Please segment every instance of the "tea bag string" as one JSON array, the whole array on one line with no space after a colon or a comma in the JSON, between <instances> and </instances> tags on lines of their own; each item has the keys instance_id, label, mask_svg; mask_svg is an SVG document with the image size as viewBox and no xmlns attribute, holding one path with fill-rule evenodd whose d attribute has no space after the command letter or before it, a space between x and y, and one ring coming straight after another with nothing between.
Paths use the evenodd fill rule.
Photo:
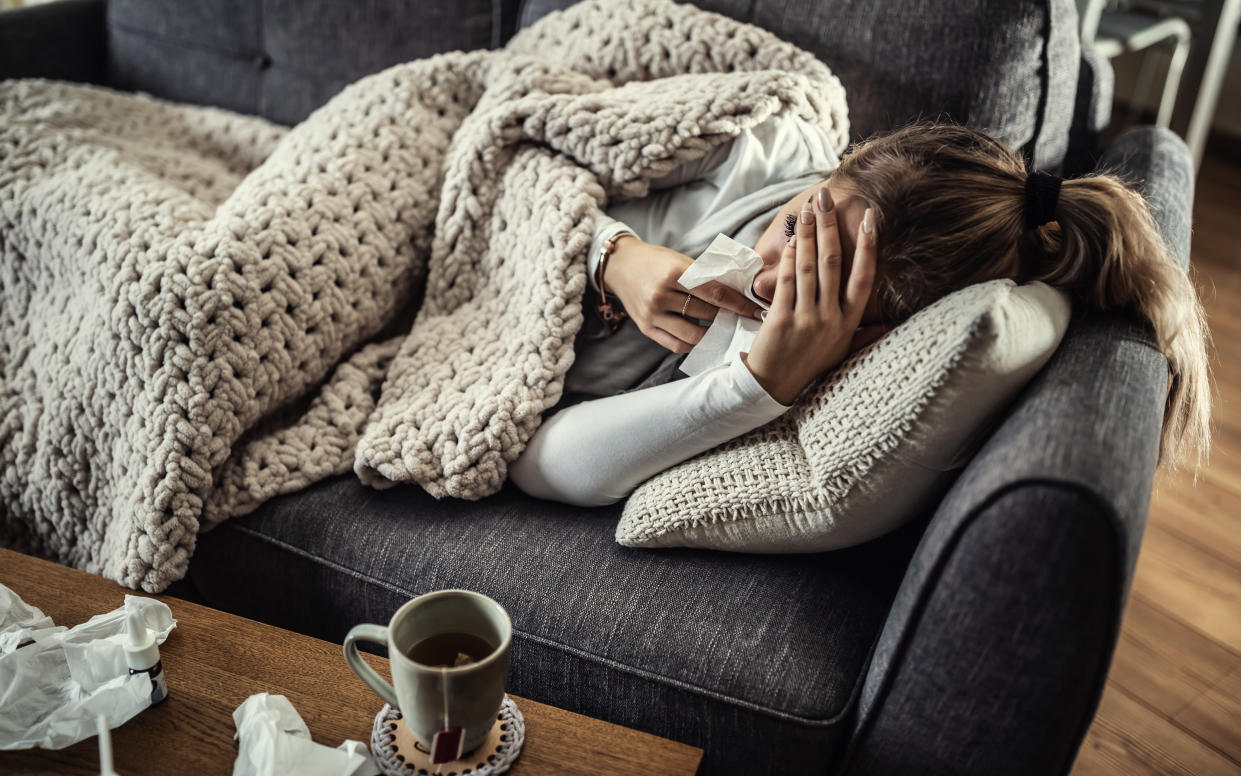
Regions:
<instances>
[{"instance_id":1,"label":"tea bag string","mask_svg":"<svg viewBox=\"0 0 1241 776\"><path fill-rule=\"evenodd\" d=\"M441 665L441 690L443 705L443 730L449 729L448 706L447 675L447 668Z\"/></svg>"},{"instance_id":2,"label":"tea bag string","mask_svg":"<svg viewBox=\"0 0 1241 776\"><path fill-rule=\"evenodd\" d=\"M449 726L448 709L447 672L447 667L441 665L440 669L441 679L441 692L443 707L443 721L442 730L447 731ZM436 774L440 773L442 767L442 763L436 765Z\"/></svg>"}]
</instances>

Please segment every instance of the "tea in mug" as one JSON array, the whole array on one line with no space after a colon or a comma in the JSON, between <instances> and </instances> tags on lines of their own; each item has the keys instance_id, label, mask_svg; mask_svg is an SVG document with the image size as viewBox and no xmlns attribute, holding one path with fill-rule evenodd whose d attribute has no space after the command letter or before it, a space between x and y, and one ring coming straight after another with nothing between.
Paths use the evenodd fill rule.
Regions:
<instances>
[{"instance_id":1,"label":"tea in mug","mask_svg":"<svg viewBox=\"0 0 1241 776\"><path fill-rule=\"evenodd\" d=\"M496 647L484 639L473 634L461 632L447 632L430 636L415 643L407 650L406 655L415 662L425 666L453 668L471 664L482 660L495 651Z\"/></svg>"}]
</instances>

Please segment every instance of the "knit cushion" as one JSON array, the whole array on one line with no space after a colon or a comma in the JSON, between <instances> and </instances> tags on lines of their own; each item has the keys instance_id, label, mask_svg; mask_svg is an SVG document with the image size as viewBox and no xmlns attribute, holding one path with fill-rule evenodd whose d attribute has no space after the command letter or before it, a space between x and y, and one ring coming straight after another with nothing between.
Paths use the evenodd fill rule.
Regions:
<instances>
[{"instance_id":1,"label":"knit cushion","mask_svg":"<svg viewBox=\"0 0 1241 776\"><path fill-rule=\"evenodd\" d=\"M794 408L775 421L649 479L630 496L615 536L622 545L648 547L684 546L755 552L816 552L858 544L892 530L935 500L985 436L990 424L1055 351L1067 327L1071 307L1065 294L1038 282L1020 286L1006 279L970 286L927 307L873 345L859 352L821 383L803 394Z\"/></svg>"}]
</instances>

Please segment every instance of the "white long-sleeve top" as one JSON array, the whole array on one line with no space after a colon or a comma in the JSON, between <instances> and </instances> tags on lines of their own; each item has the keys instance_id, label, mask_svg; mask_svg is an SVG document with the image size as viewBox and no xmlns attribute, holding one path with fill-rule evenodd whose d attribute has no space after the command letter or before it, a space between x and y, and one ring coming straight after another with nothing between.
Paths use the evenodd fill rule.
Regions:
<instances>
[{"instance_id":1,"label":"white long-sleeve top","mask_svg":"<svg viewBox=\"0 0 1241 776\"><path fill-rule=\"evenodd\" d=\"M598 221L587 264L592 286L588 293L585 327L576 344L576 360L566 377L566 394L599 398L562 409L542 424L508 472L511 480L528 495L585 506L609 504L623 499L648 477L779 417L787 408L770 397L740 360L691 377L653 385L653 373L661 382L670 373L667 351L641 333L631 321L611 334L593 312L598 297L594 282L600 244L618 232L631 231L642 239L694 257L719 233L753 246L786 201L834 168L839 161L822 129L793 116L777 116L736 136L701 159L682 165L654 183L649 196L612 205Z\"/></svg>"},{"instance_id":2,"label":"white long-sleeve top","mask_svg":"<svg viewBox=\"0 0 1241 776\"><path fill-rule=\"evenodd\" d=\"M577 404L555 414L539 428L520 457L509 468L509 477L528 495L584 506L608 505L627 497L641 482L667 468L777 418L789 408L770 397L739 359L689 378L610 397Z\"/></svg>"}]
</instances>

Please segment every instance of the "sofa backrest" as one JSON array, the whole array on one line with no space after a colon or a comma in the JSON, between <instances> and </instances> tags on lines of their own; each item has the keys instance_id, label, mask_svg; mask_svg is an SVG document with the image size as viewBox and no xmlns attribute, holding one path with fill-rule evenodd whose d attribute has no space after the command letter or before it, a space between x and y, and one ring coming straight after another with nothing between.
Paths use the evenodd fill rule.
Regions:
<instances>
[{"instance_id":1,"label":"sofa backrest","mask_svg":"<svg viewBox=\"0 0 1241 776\"><path fill-rule=\"evenodd\" d=\"M500 46L515 30L519 0L204 0L107 0L109 84L118 88L143 91L167 99L222 107L290 124L300 121L353 80L398 63L456 49L467 50Z\"/></svg>"},{"instance_id":2,"label":"sofa backrest","mask_svg":"<svg viewBox=\"0 0 1241 776\"><path fill-rule=\"evenodd\" d=\"M695 0L694 5L760 26L812 52L832 68L847 90L853 139L860 139L915 119L952 119L986 131L1031 157L1043 169L1057 168L1065 156L1077 85L1080 49L1074 0L750 0ZM547 13L571 5L575 0L524 0L518 24L523 28Z\"/></svg>"},{"instance_id":3,"label":"sofa backrest","mask_svg":"<svg viewBox=\"0 0 1241 776\"><path fill-rule=\"evenodd\" d=\"M950 118L987 131L1028 154L1040 168L1056 168L1065 156L1074 106L1080 53L1074 0L697 0L697 5L767 29L815 53L841 77L849 97L853 135L856 140L916 118ZM175 100L213 105L295 124L353 80L400 62L450 50L498 47L517 29L572 0L107 0L109 85Z\"/></svg>"}]
</instances>

